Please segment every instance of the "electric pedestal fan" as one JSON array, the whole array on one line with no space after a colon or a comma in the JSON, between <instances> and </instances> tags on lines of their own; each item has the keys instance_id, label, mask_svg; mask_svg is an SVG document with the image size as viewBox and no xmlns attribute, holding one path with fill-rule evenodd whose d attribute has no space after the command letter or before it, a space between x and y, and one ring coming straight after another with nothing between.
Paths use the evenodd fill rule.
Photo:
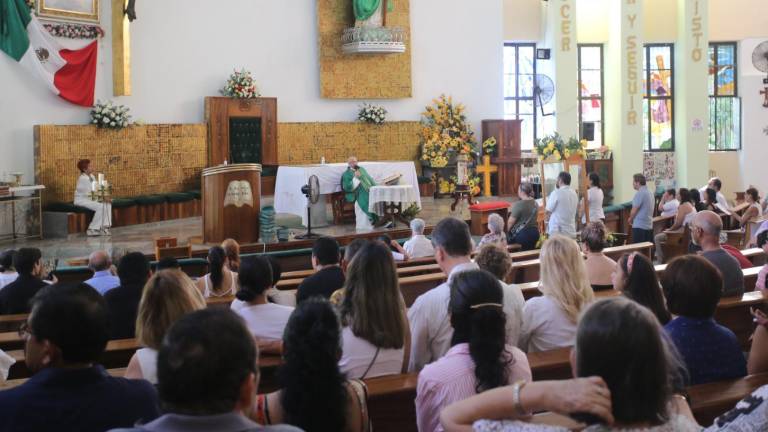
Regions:
<instances>
[{"instance_id":1,"label":"electric pedestal fan","mask_svg":"<svg viewBox=\"0 0 768 432\"><path fill-rule=\"evenodd\" d=\"M764 41L755 48L752 54L752 61L755 68L764 73L768 74L768 41ZM764 96L763 107L768 108L768 78L763 78L764 90L760 91L760 94Z\"/></svg>"},{"instance_id":2,"label":"electric pedestal fan","mask_svg":"<svg viewBox=\"0 0 768 432\"><path fill-rule=\"evenodd\" d=\"M554 112L546 113L544 111L544 105L550 102L554 95L555 90L553 81L547 75L541 74L536 74L534 77L534 110L537 103L543 116L547 116L554 115Z\"/></svg>"},{"instance_id":3,"label":"electric pedestal fan","mask_svg":"<svg viewBox=\"0 0 768 432\"><path fill-rule=\"evenodd\" d=\"M307 232L304 234L296 236L297 239L311 239L320 237L320 235L311 233L311 207L318 202L320 196L318 176L312 174L308 179L308 183L301 187L301 191L307 199Z\"/></svg>"}]
</instances>

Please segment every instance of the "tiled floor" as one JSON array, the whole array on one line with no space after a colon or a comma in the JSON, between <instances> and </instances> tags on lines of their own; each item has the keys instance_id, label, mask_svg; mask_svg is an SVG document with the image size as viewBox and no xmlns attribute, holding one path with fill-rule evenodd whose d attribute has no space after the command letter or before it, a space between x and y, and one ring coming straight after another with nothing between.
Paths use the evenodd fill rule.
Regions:
<instances>
[{"instance_id":1,"label":"tiled floor","mask_svg":"<svg viewBox=\"0 0 768 432\"><path fill-rule=\"evenodd\" d=\"M115 250L137 251L150 254L154 252L153 239L159 237L176 237L181 244L192 243L194 249L205 249L209 246L202 244L202 217L191 218L155 223L113 228L111 237L88 237L83 234L71 235L67 238L35 240L0 241L0 250L23 247L36 247L41 249L46 260L57 258L62 260L87 257L94 250L103 249L111 252ZM451 212L450 207L452 200L446 198L442 199L422 198L422 210L419 216L429 225L435 225L441 218L453 215L467 220L470 216L466 201L456 208L456 212ZM355 232L353 224L338 226L331 225L312 230L320 234L338 236L350 234ZM262 201L263 205L271 205L272 197L265 197ZM511 198L497 198L481 198L481 200L500 200L511 201ZM292 231L297 234L304 232L304 228L293 228ZM403 228L403 224L398 224L397 228ZM332 214L328 207L327 216ZM381 227L380 231L387 231Z\"/></svg>"}]
</instances>

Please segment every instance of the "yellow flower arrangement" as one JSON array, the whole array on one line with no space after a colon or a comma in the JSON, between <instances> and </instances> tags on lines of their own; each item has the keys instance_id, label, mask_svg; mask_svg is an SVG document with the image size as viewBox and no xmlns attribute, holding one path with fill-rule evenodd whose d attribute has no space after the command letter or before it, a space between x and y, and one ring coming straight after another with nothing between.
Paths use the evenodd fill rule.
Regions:
<instances>
[{"instance_id":1,"label":"yellow flower arrangement","mask_svg":"<svg viewBox=\"0 0 768 432\"><path fill-rule=\"evenodd\" d=\"M422 154L420 159L433 167L446 166L451 156L466 155L473 159L479 155L479 147L474 137L474 133L471 128L464 113L466 108L463 104L454 105L452 98L446 95L442 95L432 101L433 106L427 106L422 114L422 129L420 133L420 138L422 145Z\"/></svg>"},{"instance_id":2,"label":"yellow flower arrangement","mask_svg":"<svg viewBox=\"0 0 768 432\"><path fill-rule=\"evenodd\" d=\"M587 140L580 141L573 137L569 138L566 143L558 133L555 134L549 135L537 140L535 147L537 153L542 160L551 156L558 160L566 159L574 155L586 157L586 152Z\"/></svg>"}]
</instances>

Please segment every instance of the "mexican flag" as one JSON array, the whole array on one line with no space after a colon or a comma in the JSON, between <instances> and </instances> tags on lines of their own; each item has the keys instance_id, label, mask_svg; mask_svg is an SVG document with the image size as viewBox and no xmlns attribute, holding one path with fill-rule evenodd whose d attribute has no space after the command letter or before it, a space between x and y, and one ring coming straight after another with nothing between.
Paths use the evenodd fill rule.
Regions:
<instances>
[{"instance_id":1,"label":"mexican flag","mask_svg":"<svg viewBox=\"0 0 768 432\"><path fill-rule=\"evenodd\" d=\"M97 40L78 50L65 49L52 37L31 12L24 0L0 0L0 49L23 66L33 74L38 76L53 92L71 103L88 107L93 106L96 73L98 45Z\"/></svg>"}]
</instances>

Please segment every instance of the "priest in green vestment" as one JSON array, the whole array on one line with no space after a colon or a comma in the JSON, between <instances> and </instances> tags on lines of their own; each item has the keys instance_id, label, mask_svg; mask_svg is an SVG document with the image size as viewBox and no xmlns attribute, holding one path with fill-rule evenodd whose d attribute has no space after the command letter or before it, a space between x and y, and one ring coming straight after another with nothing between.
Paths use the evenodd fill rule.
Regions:
<instances>
[{"instance_id":1,"label":"priest in green vestment","mask_svg":"<svg viewBox=\"0 0 768 432\"><path fill-rule=\"evenodd\" d=\"M375 181L367 172L364 168L358 165L357 157L349 157L348 163L348 167L342 176L342 187L347 201L355 203L356 227L359 230L372 229L378 218L376 214L368 211L369 203L369 194L370 188L376 185Z\"/></svg>"}]
</instances>

